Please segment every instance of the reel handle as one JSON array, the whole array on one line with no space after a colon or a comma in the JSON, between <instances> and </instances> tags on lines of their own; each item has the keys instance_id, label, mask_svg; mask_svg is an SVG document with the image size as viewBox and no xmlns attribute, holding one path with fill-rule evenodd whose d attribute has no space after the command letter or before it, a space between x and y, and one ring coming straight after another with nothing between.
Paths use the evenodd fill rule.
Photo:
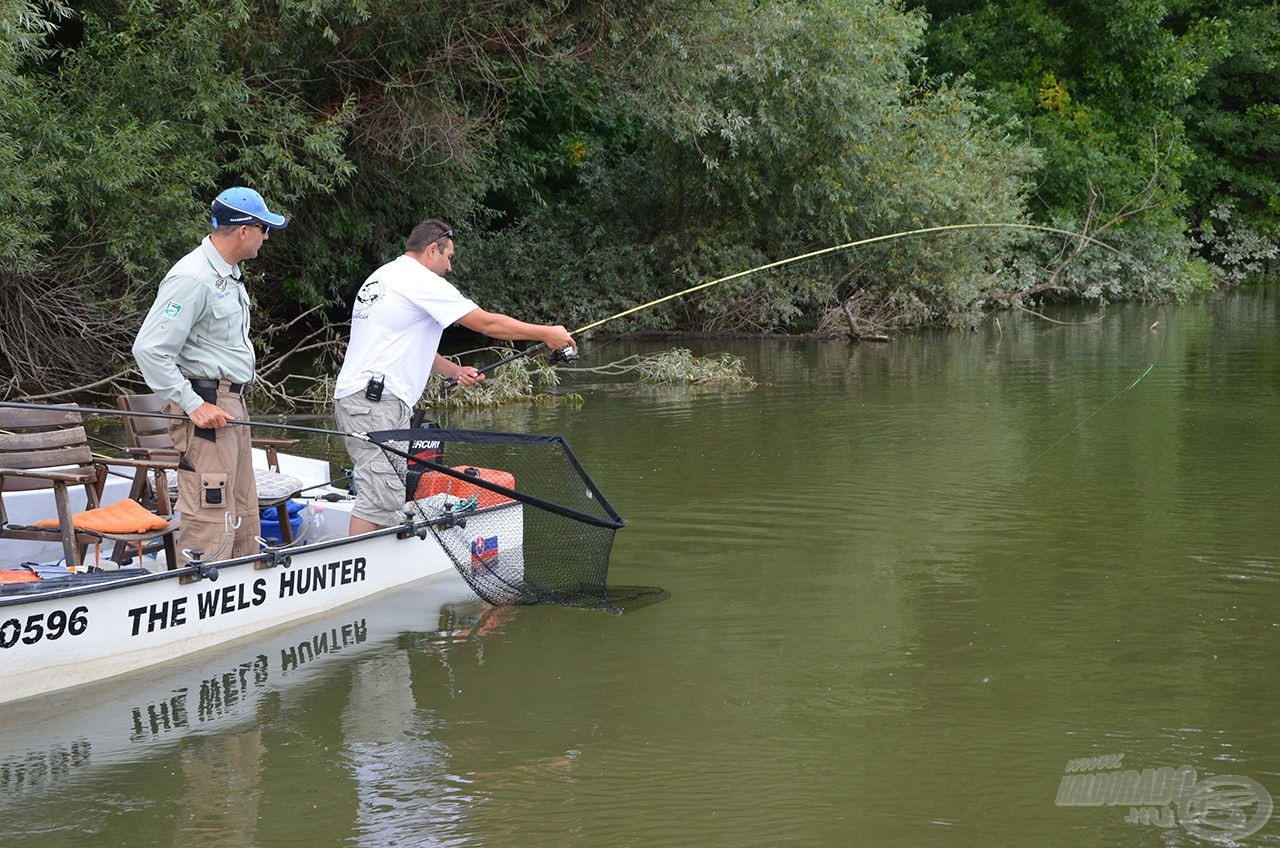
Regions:
<instances>
[{"instance_id":1,"label":"reel handle","mask_svg":"<svg viewBox=\"0 0 1280 848\"><path fill-rule=\"evenodd\" d=\"M478 374L484 374L500 366L521 358L532 355L544 346L541 342L526 349L508 356L478 370ZM548 354L547 361L551 364L576 361L579 357L578 349L571 345L567 345ZM453 388L457 386L457 379L449 378L445 380L445 388Z\"/></svg>"},{"instance_id":2,"label":"reel handle","mask_svg":"<svg viewBox=\"0 0 1280 848\"><path fill-rule=\"evenodd\" d=\"M567 345L562 348L555 350L548 354L547 360L549 364L554 364L558 362L571 362L576 361L579 357L579 352L577 348L571 345Z\"/></svg>"}]
</instances>

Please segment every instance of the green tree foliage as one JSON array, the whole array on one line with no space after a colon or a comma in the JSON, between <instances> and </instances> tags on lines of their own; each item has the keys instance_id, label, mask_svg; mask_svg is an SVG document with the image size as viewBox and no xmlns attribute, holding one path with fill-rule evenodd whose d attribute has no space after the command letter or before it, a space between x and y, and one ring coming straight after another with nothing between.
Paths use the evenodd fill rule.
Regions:
<instances>
[{"instance_id":1,"label":"green tree foliage","mask_svg":"<svg viewBox=\"0 0 1280 848\"><path fill-rule=\"evenodd\" d=\"M721 5L669 35L660 65L667 80L657 115L662 158L688 163L666 188L677 215L695 236L705 232L713 244L738 237L754 234L748 245L762 258L774 259L867 236L968 221L1018 221L1029 153L987 120L965 89L948 84L918 85L911 81L925 20L884 2L774 3L736 16ZM988 239L939 245L917 242L880 250L874 261L856 254L817 266L707 294L705 310L726 309L723 301L764 286L782 289L772 302L801 307L841 297L850 289L866 287L912 308L912 320L953 317L992 284ZM792 316L777 309L756 319L761 328L785 327ZM714 269L687 261L679 272L689 282ZM827 282L835 269L843 275L845 291L833 292ZM678 62L673 52L695 50L702 61Z\"/></svg>"},{"instance_id":2,"label":"green tree foliage","mask_svg":"<svg viewBox=\"0 0 1280 848\"><path fill-rule=\"evenodd\" d=\"M827 324L842 304L874 302L891 323L966 322L987 305L1044 290L1098 298L1179 293L1197 280L1178 269L1188 209L1218 255L1260 256L1238 232L1274 239L1275 5L1253 0L1227 11L1209 0L1093 0L1068 4L1036 0L933 0L913 11L897 0L699 0L681 5L635 0L440 0L425 5L379 0L83 0L0 0L0 377L27 390L92 383L128 367L128 343L163 271L202 235L209 198L229 183L253 184L294 220L251 267L270 284L255 286L258 327L287 322L312 305L344 319L353 290L373 266L399 252L408 229L425 216L447 218L459 232L458 284L487 307L576 326L721 276L869 236L949 224L1025 221L1027 197L1038 220L1071 229L1107 227L1129 260L1057 244L1064 257L1029 253L1015 230L905 239L751 276L633 316L607 329L804 330Z\"/></svg>"},{"instance_id":3,"label":"green tree foliage","mask_svg":"<svg viewBox=\"0 0 1280 848\"><path fill-rule=\"evenodd\" d=\"M26 67L44 60L49 53L42 45L51 25L38 8L22 0L0 0L0 244L5 246L5 260L0 266L0 287L7 289L14 285L17 277L39 267L41 249L50 237L49 231L41 225L44 212L54 200L39 176L45 166L28 155L26 136L30 133L39 138L45 112L42 93L23 73Z\"/></svg>"},{"instance_id":4,"label":"green tree foliage","mask_svg":"<svg viewBox=\"0 0 1280 848\"><path fill-rule=\"evenodd\" d=\"M36 1L3 0L0 63L8 167L0 203L10 223L0 259L8 284L1 288L0 335L11 341L0 369L13 386L78 385L126 365L130 338L161 274L204 232L204 210L217 189L236 182L253 185L294 218L287 234L273 241L253 270L283 284L256 288L263 316L296 314L299 304L344 302L372 263L398 251L411 224L431 214L462 220L480 209L509 79L600 37L597 4L571 15L561 3L445 2L424 8L419 4L282 0L267 12L251 0L86 2L71 9ZM89 352L72 342L88 335L98 343Z\"/></svg>"},{"instance_id":5,"label":"green tree foliage","mask_svg":"<svg viewBox=\"0 0 1280 848\"><path fill-rule=\"evenodd\" d=\"M608 245L625 245L632 279L661 295L755 266L871 235L958 221L1017 221L1032 152L985 115L968 89L953 83L919 84L910 79L925 22L889 2L846 0L839 2L704 2L644 23L627 77L604 89L583 113L626 115L626 120L595 120L576 174L577 191L521 215L528 225L501 236L501 252L488 245L474 267L515 275L531 284L568 274L592 281L595 308L618 306L626 271ZM935 245L919 242L869 257L861 253L732 282L660 312L640 313L626 326L761 331L811 329L823 310L854 291L872 287L881 298L898 301L914 321L961 317L996 281L992 236ZM539 258L548 240L575 248L555 251L546 265Z\"/></svg>"},{"instance_id":6,"label":"green tree foliage","mask_svg":"<svg viewBox=\"0 0 1280 848\"><path fill-rule=\"evenodd\" d=\"M1245 0L1214 9L1201 8L1201 14L1218 16L1225 34L1226 46L1217 62L1212 63L1184 110L1194 157L1185 171L1191 221L1217 262L1231 279L1280 270L1280 191L1278 187L1280 155L1280 3Z\"/></svg>"},{"instance_id":7,"label":"green tree foliage","mask_svg":"<svg viewBox=\"0 0 1280 848\"><path fill-rule=\"evenodd\" d=\"M933 16L926 51L933 69L967 75L999 115L1020 121L1044 156L1032 210L1039 220L1079 227L1115 219L1130 250L1161 275L1181 278L1182 286L1192 284L1198 271L1184 261L1187 225L1209 219L1215 206L1242 210L1235 222L1275 235L1275 216L1266 199L1275 197L1276 73L1280 19L1274 2L1225 3L1220 0L1086 0L1070 3L1029 0L925 0L915 3ZM1183 250L1167 251L1170 242L1182 242Z\"/></svg>"},{"instance_id":8,"label":"green tree foliage","mask_svg":"<svg viewBox=\"0 0 1280 848\"><path fill-rule=\"evenodd\" d=\"M205 231L201 211L220 185L250 181L286 208L307 193L331 189L334 176L350 169L341 152L341 131L329 116L314 115L286 75L261 71L230 45L236 29L252 17L246 4L128 2L108 5L83 4L73 19L66 8L30 3L13 5L20 18L50 36L5 73L5 81L23 96L5 99L5 110L23 110L25 120L5 120L26 189L2 194L3 210L39 233L37 242L6 240L0 262L12 276L4 287L3 334L12 341L3 370L13 384L59 386L105 377L120 364L136 329L136 311L148 303L160 274Z\"/></svg>"}]
</instances>

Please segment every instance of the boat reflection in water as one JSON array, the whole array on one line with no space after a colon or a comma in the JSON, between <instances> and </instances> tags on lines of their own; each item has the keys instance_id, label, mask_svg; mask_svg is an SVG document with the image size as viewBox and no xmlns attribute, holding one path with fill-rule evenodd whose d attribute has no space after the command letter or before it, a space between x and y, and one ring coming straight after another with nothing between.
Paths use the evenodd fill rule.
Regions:
<instances>
[{"instance_id":1,"label":"boat reflection in water","mask_svg":"<svg viewBox=\"0 0 1280 848\"><path fill-rule=\"evenodd\" d=\"M407 675L407 660L395 646L403 633L421 634L442 625L451 629L440 634L447 640L457 614L472 620L491 608L479 601L459 577L413 585L388 595L231 646L220 646L178 662L0 707L0 721L7 730L0 737L0 811L60 796L102 772L148 759L168 745L183 743L181 756L188 800L196 811L205 793L222 810L233 784L243 789L256 783L254 762L262 755L260 712L278 713L305 701L307 693L335 674L352 673L359 698L353 694L342 723L374 733L400 725L376 718L384 706L409 712L412 696L407 685L397 685L398 664ZM352 671L349 665L360 656L373 659ZM240 792L240 804L252 800ZM387 657L372 658L381 650ZM244 819L243 805L236 818Z\"/></svg>"},{"instance_id":2,"label":"boat reflection in water","mask_svg":"<svg viewBox=\"0 0 1280 848\"><path fill-rule=\"evenodd\" d=\"M505 828L491 797L511 787L572 781L583 740L577 729L540 727L535 751L519 753L485 741L505 727L523 735L528 713L594 697L580 692L567 699L558 679L524 649L602 673L597 638L617 623L611 614L532 607L492 607L476 598L461 576L417 583L315 619L122 677L0 706L0 812L6 819L6 840L32 848L85 844L193 844L212 845L393 844L409 835L439 845L479 828Z\"/></svg>"}]
</instances>

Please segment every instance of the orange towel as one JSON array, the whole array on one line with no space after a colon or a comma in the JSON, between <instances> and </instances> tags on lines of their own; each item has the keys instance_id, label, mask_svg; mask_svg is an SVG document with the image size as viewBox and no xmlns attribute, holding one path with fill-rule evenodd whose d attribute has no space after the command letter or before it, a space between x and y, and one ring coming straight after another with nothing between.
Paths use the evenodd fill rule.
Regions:
<instances>
[{"instance_id":1,"label":"orange towel","mask_svg":"<svg viewBox=\"0 0 1280 848\"><path fill-rule=\"evenodd\" d=\"M164 518L152 513L132 499L126 499L119 502L106 506L81 512L71 516L74 529L100 533L123 534L136 534L165 529L169 522ZM56 530L59 526L58 519L44 519L34 523L34 526Z\"/></svg>"}]
</instances>

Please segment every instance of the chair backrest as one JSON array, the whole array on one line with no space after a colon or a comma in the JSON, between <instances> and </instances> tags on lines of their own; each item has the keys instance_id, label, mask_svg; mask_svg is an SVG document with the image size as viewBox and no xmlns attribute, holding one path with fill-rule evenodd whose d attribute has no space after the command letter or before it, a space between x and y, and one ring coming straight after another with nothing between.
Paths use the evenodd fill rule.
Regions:
<instances>
[{"instance_id":1,"label":"chair backrest","mask_svg":"<svg viewBox=\"0 0 1280 848\"><path fill-rule=\"evenodd\" d=\"M173 449L174 445L169 434L169 418L136 415L124 415L123 420L126 442L129 447L150 449L154 450ZM122 411L137 413L160 413L163 406L161 399L156 394L120 395L117 403Z\"/></svg>"},{"instance_id":2,"label":"chair backrest","mask_svg":"<svg viewBox=\"0 0 1280 848\"><path fill-rule=\"evenodd\" d=\"M72 527L69 487L79 485L84 487L86 504L91 508L97 506L105 469L95 463L79 409L74 405L25 408L0 407L0 538L50 541L61 539L67 563L79 564L88 541L78 538ZM53 490L49 509L57 511L61 527L54 531L38 531L10 527L11 513L4 495L37 490Z\"/></svg>"},{"instance_id":3,"label":"chair backrest","mask_svg":"<svg viewBox=\"0 0 1280 848\"><path fill-rule=\"evenodd\" d=\"M64 405L31 408L0 407L0 538L40 541L61 541L67 567L83 564L88 546L110 538L118 541L117 554L122 551L124 542L135 544L162 537L169 567L176 567L173 537L176 519L170 516L168 495L158 500L165 526L144 532L119 533L102 524L89 531L87 523L77 530L69 488L83 485L85 492L85 507L91 511L99 506L108 468L107 464L94 459L78 406ZM11 524L4 497L18 490L53 489L50 508L56 510L57 520L54 526L46 526L44 520ZM135 483L145 483L150 471L162 481L168 464L117 458L117 463L135 468ZM31 505L26 503L22 512L28 512Z\"/></svg>"},{"instance_id":4,"label":"chair backrest","mask_svg":"<svg viewBox=\"0 0 1280 848\"><path fill-rule=\"evenodd\" d=\"M0 468L29 470L59 468L94 469L94 461L79 409L75 404L32 408L0 407ZM51 488L53 484L48 480L29 477L11 476L4 479L3 490L11 491Z\"/></svg>"}]
</instances>

